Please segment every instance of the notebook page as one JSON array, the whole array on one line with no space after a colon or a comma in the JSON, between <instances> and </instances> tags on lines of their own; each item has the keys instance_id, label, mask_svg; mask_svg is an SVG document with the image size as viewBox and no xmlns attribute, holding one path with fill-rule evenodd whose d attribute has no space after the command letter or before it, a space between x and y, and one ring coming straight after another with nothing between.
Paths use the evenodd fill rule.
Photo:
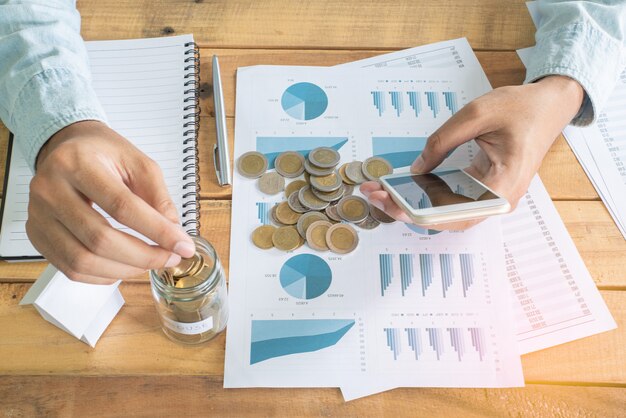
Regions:
<instances>
[{"instance_id":1,"label":"notebook page","mask_svg":"<svg viewBox=\"0 0 626 418\"><path fill-rule=\"evenodd\" d=\"M184 115L192 112L183 108L190 103L183 103L186 96L184 92L191 87L183 86L190 78L184 79L189 70L185 71L185 52L191 48L184 45L194 40L190 34L176 37L134 40L87 42L93 85L107 115L109 125L160 165L170 194L178 209L182 214L183 194L183 184L190 181L183 181L184 132L195 127L184 128ZM16 144L14 144L6 193L6 200L0 239L0 254L4 257L39 256L26 235L25 230L28 202L28 185L32 176L28 167ZM115 227L137 236L135 232L108 218Z\"/></svg>"}]
</instances>

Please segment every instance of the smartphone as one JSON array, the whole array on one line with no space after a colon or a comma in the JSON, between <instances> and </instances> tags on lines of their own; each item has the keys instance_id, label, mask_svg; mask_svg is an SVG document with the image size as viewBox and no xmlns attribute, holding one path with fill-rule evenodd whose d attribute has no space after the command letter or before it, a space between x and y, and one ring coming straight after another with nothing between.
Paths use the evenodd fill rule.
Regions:
<instances>
[{"instance_id":1,"label":"smartphone","mask_svg":"<svg viewBox=\"0 0 626 418\"><path fill-rule=\"evenodd\" d=\"M474 219L510 212L511 207L508 201L471 176L461 169L455 169L418 175L409 173L388 175L380 178L383 188L389 193L391 197L409 216L417 225L430 225Z\"/></svg>"}]
</instances>

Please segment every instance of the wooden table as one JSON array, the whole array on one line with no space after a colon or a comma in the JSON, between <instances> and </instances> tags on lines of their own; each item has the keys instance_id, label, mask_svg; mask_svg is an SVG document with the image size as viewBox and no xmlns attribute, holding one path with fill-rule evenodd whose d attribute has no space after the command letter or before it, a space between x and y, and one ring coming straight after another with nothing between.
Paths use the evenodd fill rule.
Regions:
<instances>
[{"instance_id":1,"label":"wooden table","mask_svg":"<svg viewBox=\"0 0 626 418\"><path fill-rule=\"evenodd\" d=\"M121 287L126 303L94 350L44 321L33 308L16 305L45 266L41 263L0 264L0 415L9 416L171 415L234 416L263 415L315 416L448 415L535 415L550 416L581 415L614 416L626 413L626 244L564 139L560 136L545 159L540 174L597 285L620 327L616 330L522 357L527 387L519 389L400 389L344 404L338 389L268 389L222 390L225 335L203 347L189 348L173 344L161 333L146 279L125 282ZM234 128L235 71L238 66L268 64L333 65L407 47L464 36L468 38L494 87L523 82L524 68L513 50L534 44L534 28L522 0L463 0L413 1L359 0L341 1L233 0L213 1L83 0L77 5L83 17L83 35L86 40L149 37L193 32L202 53L202 118L200 139L202 187L202 234L213 242L228 269L231 190L217 185L209 150L215 144L210 59L215 52L221 57L230 136L232 141ZM5 151L8 132L0 124L0 144Z\"/></svg>"}]
</instances>

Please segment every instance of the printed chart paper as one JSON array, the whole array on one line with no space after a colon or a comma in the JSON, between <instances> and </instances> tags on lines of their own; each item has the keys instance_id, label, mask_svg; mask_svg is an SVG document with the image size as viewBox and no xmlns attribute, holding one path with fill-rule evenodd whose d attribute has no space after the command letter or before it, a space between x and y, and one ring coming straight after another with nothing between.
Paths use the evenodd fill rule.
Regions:
<instances>
[{"instance_id":1,"label":"printed chart paper","mask_svg":"<svg viewBox=\"0 0 626 418\"><path fill-rule=\"evenodd\" d=\"M240 307L231 312L226 352L225 387L275 386L304 387L354 385L365 382L371 385L381 380L404 386L498 387L523 385L520 360L512 328L513 319L509 287L506 282L500 222L496 217L467 232L437 232L403 224L382 225L370 231L358 229L360 246L350 255L317 252L305 246L291 253L258 249L249 242L253 229L268 222L267 211L283 196L265 196L257 189L256 182L234 173L232 247L239 249L231 255L230 294L232 306ZM388 159L397 171L406 170L420 152L428 135L462 106L490 88L478 72L468 71L449 75L445 70L384 69L364 70L304 67L255 67L238 72L235 158L252 149L264 153L271 162L281 151L296 150L304 154L319 146L332 146L342 155L341 163L379 155ZM450 167L464 166L474 155L475 143L459 147L445 163Z\"/></svg>"}]
</instances>

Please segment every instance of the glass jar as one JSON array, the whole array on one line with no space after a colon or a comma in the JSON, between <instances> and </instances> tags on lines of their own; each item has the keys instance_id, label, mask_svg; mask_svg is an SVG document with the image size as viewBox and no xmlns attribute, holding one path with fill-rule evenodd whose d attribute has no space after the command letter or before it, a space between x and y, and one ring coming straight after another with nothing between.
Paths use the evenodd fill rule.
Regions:
<instances>
[{"instance_id":1,"label":"glass jar","mask_svg":"<svg viewBox=\"0 0 626 418\"><path fill-rule=\"evenodd\" d=\"M185 344L197 344L205 342L213 338L225 328L228 316L227 292L224 273L220 262L213 247L204 239L198 236L192 236L196 246L196 253L192 258L182 259L180 264L174 267L155 270L150 270L150 277L152 292L163 331L171 340Z\"/></svg>"}]
</instances>

